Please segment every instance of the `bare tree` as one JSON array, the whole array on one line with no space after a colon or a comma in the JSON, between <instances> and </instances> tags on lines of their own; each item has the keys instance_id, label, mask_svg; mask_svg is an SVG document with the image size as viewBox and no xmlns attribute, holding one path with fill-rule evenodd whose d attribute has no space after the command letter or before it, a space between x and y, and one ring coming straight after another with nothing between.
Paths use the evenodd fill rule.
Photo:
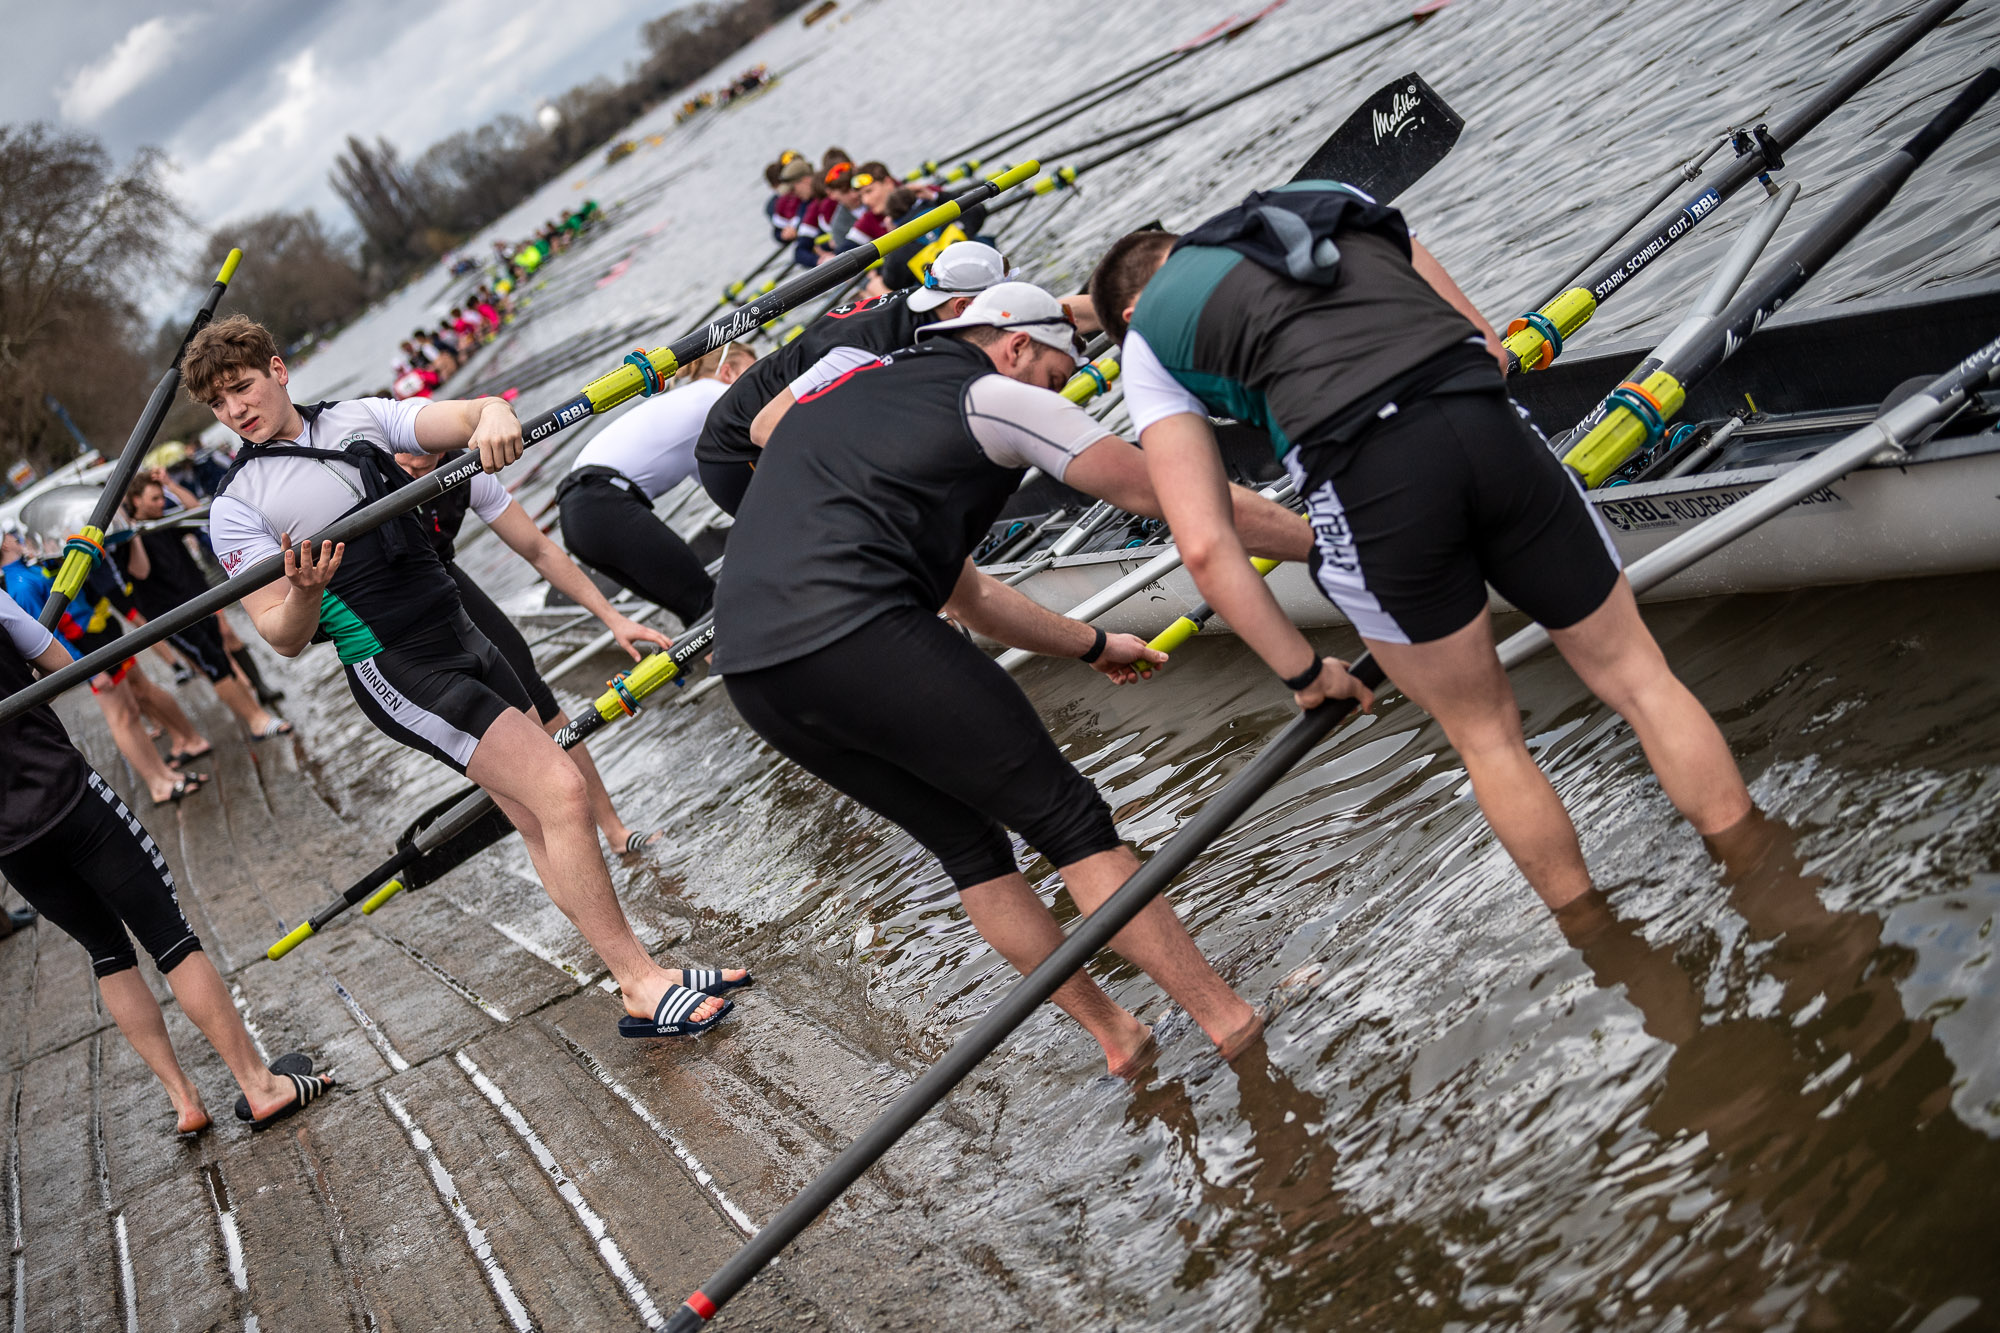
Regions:
<instances>
[{"instance_id":1,"label":"bare tree","mask_svg":"<svg viewBox=\"0 0 2000 1333\"><path fill-rule=\"evenodd\" d=\"M348 247L330 234L314 210L299 212L276 211L225 225L213 232L194 277L210 278L233 245L245 253L226 298L228 306L264 323L282 348L294 346L308 335L323 333L358 314L369 299L364 279Z\"/></svg>"}]
</instances>

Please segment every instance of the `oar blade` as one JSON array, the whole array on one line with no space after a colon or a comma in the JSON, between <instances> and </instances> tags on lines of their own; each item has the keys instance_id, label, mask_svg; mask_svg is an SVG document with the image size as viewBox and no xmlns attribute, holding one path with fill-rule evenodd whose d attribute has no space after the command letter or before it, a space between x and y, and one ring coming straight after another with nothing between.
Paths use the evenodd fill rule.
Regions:
<instances>
[{"instance_id":1,"label":"oar blade","mask_svg":"<svg viewBox=\"0 0 2000 1333\"><path fill-rule=\"evenodd\" d=\"M1390 202L1448 156L1461 134L1465 122L1419 74L1412 72L1385 85L1360 105L1309 158L1292 180L1336 180L1362 189L1381 202Z\"/></svg>"}]
</instances>

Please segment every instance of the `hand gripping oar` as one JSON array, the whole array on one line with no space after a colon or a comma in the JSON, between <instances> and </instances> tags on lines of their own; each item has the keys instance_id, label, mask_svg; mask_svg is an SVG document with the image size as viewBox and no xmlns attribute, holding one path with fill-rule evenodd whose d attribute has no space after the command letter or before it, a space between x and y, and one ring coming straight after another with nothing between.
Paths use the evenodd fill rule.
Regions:
<instances>
[{"instance_id":1,"label":"hand gripping oar","mask_svg":"<svg viewBox=\"0 0 2000 1333\"><path fill-rule=\"evenodd\" d=\"M63 561L54 578L52 588L39 617L44 626L54 626L78 592L98 561L104 558L105 529L114 516L166 416L181 382L180 365L190 341L210 322L243 254L240 249L231 249L173 357L144 408L114 466L88 522L66 542Z\"/></svg>"},{"instance_id":2,"label":"hand gripping oar","mask_svg":"<svg viewBox=\"0 0 2000 1333\"><path fill-rule=\"evenodd\" d=\"M267 958L279 959L358 903L368 915L401 891L428 883L514 831L491 797L476 786L451 797L420 817L400 840L395 853L267 950ZM670 651L653 653L613 680L589 711L574 719L553 737L559 746L569 750L606 725L636 714L643 699L684 675L688 665L711 649L714 636L713 622L704 622L683 633Z\"/></svg>"},{"instance_id":3,"label":"hand gripping oar","mask_svg":"<svg viewBox=\"0 0 2000 1333\"><path fill-rule=\"evenodd\" d=\"M793 278L774 291L656 350L631 353L618 369L588 384L579 395L522 424L524 444L530 445L633 398L663 389L675 370L801 303L837 286L893 250L957 218L963 209L1034 177L1040 166L1032 160L991 178L884 235ZM274 552L213 589L0 701L0 724L244 597L247 593L283 577L284 555ZM311 536L315 542L344 542L468 482L481 472L478 456L467 454L445 462L428 475L350 513Z\"/></svg>"},{"instance_id":4,"label":"hand gripping oar","mask_svg":"<svg viewBox=\"0 0 2000 1333\"><path fill-rule=\"evenodd\" d=\"M665 1326L669 1333L691 1333L701 1327L1064 983L1098 952L1185 868L1355 709L1352 700L1332 700L1306 712L1289 724L1098 909L1080 921L1065 941L1002 998L989 1012L678 1308ZM1972 388L2000 377L2000 338L1909 399L1885 412L1877 421L1769 483L1764 488L1637 562L1627 572L1636 593L1650 589L1886 449L1896 452L1961 406ZM1498 656L1507 668L1531 658L1550 643L1545 630L1532 625L1499 645ZM1382 695L1383 675L1366 654L1351 667L1352 674Z\"/></svg>"},{"instance_id":5,"label":"hand gripping oar","mask_svg":"<svg viewBox=\"0 0 2000 1333\"><path fill-rule=\"evenodd\" d=\"M1619 256L1539 309L1511 321L1505 339L1510 371L1543 369L1561 354L1563 344L1590 320L1598 305L1690 231L1722 202L1754 178L1768 181L1768 171L1784 166L1784 155L1846 100L1875 78L1965 1L1932 0L1882 45L1857 62L1785 120L1770 126L1761 125L1736 136L1737 158L1718 172L1711 184L1657 222Z\"/></svg>"},{"instance_id":6,"label":"hand gripping oar","mask_svg":"<svg viewBox=\"0 0 2000 1333\"><path fill-rule=\"evenodd\" d=\"M1601 484L1636 451L1653 443L1686 401L1686 386L1709 374L1886 207L1914 171L2000 88L2000 67L1989 67L1968 83L1931 121L1816 220L1785 254L1754 279L1718 314L1697 314L1654 350L1570 435L1582 437L1563 459L1592 487Z\"/></svg>"},{"instance_id":7,"label":"hand gripping oar","mask_svg":"<svg viewBox=\"0 0 2000 1333\"><path fill-rule=\"evenodd\" d=\"M1335 133L1343 148L1339 160L1349 166L1377 171L1384 183L1399 176L1414 180L1447 154L1456 140L1464 122L1414 74L1385 85ZM1448 0L1431 0L1410 13L1327 50L1288 69L1208 105L1155 117L1050 155L1059 156L1159 125L1158 129L1126 141L1086 162L1058 167L1028 192L989 208L988 218L1039 196L1073 186L1079 176L1148 145L1343 54L1408 26L1419 25L1440 10ZM1293 179L1336 179L1360 186L1381 199L1385 197L1379 186L1337 175L1316 153ZM1367 156L1358 159L1348 149L1366 144Z\"/></svg>"}]
</instances>

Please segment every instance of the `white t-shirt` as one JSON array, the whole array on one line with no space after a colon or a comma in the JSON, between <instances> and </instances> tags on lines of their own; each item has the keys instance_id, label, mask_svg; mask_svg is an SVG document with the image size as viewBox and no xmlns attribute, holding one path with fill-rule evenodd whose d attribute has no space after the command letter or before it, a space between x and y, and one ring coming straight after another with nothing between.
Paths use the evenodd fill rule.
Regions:
<instances>
[{"instance_id":1,"label":"white t-shirt","mask_svg":"<svg viewBox=\"0 0 2000 1333\"><path fill-rule=\"evenodd\" d=\"M644 401L621 415L585 445L572 462L571 471L588 466L612 468L639 486L650 502L696 472L695 446L710 409L729 387L712 377L696 380Z\"/></svg>"},{"instance_id":2,"label":"white t-shirt","mask_svg":"<svg viewBox=\"0 0 2000 1333\"><path fill-rule=\"evenodd\" d=\"M54 644L53 634L24 610L5 591L0 591L0 623L15 649L31 663Z\"/></svg>"},{"instance_id":3,"label":"white t-shirt","mask_svg":"<svg viewBox=\"0 0 2000 1333\"><path fill-rule=\"evenodd\" d=\"M1121 346L1119 383L1125 388L1125 402L1136 435L1162 419L1190 412L1205 421L1211 416L1206 406L1171 375L1136 330L1129 330Z\"/></svg>"},{"instance_id":4,"label":"white t-shirt","mask_svg":"<svg viewBox=\"0 0 2000 1333\"><path fill-rule=\"evenodd\" d=\"M355 507L365 495L358 468L344 461L281 457L257 459L243 468L210 507L209 536L217 559L229 575L281 549L279 533L289 533L295 542L315 535ZM422 451L415 437L415 418L430 402L420 399L397 402L375 397L338 402L325 409L295 439L268 441L273 444L295 444L338 451L351 441L366 440L389 453ZM476 488L473 493L476 507L483 492L490 509L493 494ZM496 478L484 478L505 496Z\"/></svg>"},{"instance_id":5,"label":"white t-shirt","mask_svg":"<svg viewBox=\"0 0 2000 1333\"><path fill-rule=\"evenodd\" d=\"M469 485L469 509L489 526L514 502L511 494L497 476L481 472L473 478Z\"/></svg>"},{"instance_id":6,"label":"white t-shirt","mask_svg":"<svg viewBox=\"0 0 2000 1333\"><path fill-rule=\"evenodd\" d=\"M962 401L965 422L987 458L1002 467L1035 467L1060 481L1075 457L1111 433L1063 395L995 373L972 380ZM801 399L864 365L883 359L855 348L834 348L788 386Z\"/></svg>"}]
</instances>

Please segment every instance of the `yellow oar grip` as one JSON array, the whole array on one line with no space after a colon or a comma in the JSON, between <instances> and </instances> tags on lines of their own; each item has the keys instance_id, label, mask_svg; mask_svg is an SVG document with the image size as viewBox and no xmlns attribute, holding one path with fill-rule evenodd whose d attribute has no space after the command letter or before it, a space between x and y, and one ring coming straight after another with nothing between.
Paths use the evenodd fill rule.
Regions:
<instances>
[{"instance_id":1,"label":"yellow oar grip","mask_svg":"<svg viewBox=\"0 0 2000 1333\"><path fill-rule=\"evenodd\" d=\"M364 915L371 914L404 889L403 883L399 880L392 880L362 902L361 909Z\"/></svg>"},{"instance_id":2,"label":"yellow oar grip","mask_svg":"<svg viewBox=\"0 0 2000 1333\"><path fill-rule=\"evenodd\" d=\"M1551 364L1559 349L1524 315L1508 325L1505 346L1523 370L1537 370ZM1598 303L1586 288L1572 288L1548 303L1537 314L1555 328L1559 339L1566 340L1584 325L1593 315Z\"/></svg>"},{"instance_id":3,"label":"yellow oar grip","mask_svg":"<svg viewBox=\"0 0 2000 1333\"><path fill-rule=\"evenodd\" d=\"M1199 632L1200 626L1189 617L1183 616L1178 618L1148 643L1148 648L1171 655Z\"/></svg>"},{"instance_id":4,"label":"yellow oar grip","mask_svg":"<svg viewBox=\"0 0 2000 1333\"><path fill-rule=\"evenodd\" d=\"M315 933L314 927L307 921L291 931L267 949L267 959L277 960L291 951L298 945Z\"/></svg>"},{"instance_id":5,"label":"yellow oar grip","mask_svg":"<svg viewBox=\"0 0 2000 1333\"><path fill-rule=\"evenodd\" d=\"M1120 366L1115 358L1107 355L1078 370L1065 385L1061 392L1062 396L1080 405L1099 393L1108 389L1110 383L1120 375Z\"/></svg>"},{"instance_id":6,"label":"yellow oar grip","mask_svg":"<svg viewBox=\"0 0 2000 1333\"><path fill-rule=\"evenodd\" d=\"M66 553L53 583L53 590L69 601L75 601L95 562L88 552L71 548ZM86 526L71 540L82 540L102 554L103 531L95 526Z\"/></svg>"},{"instance_id":7,"label":"yellow oar grip","mask_svg":"<svg viewBox=\"0 0 2000 1333\"><path fill-rule=\"evenodd\" d=\"M669 653L662 652L649 655L617 679L610 688L595 701L594 708L607 723L628 715L633 710L627 706L625 699L640 700L669 683L681 673Z\"/></svg>"},{"instance_id":8,"label":"yellow oar grip","mask_svg":"<svg viewBox=\"0 0 2000 1333\"><path fill-rule=\"evenodd\" d=\"M1564 463L1579 473L1587 486L1595 487L1604 481L1636 451L1650 442L1653 434L1652 426L1627 406L1617 405L1564 457ZM1655 371L1636 387L1657 405L1662 421L1672 420L1685 402L1685 391L1675 377L1663 369Z\"/></svg>"},{"instance_id":9,"label":"yellow oar grip","mask_svg":"<svg viewBox=\"0 0 2000 1333\"><path fill-rule=\"evenodd\" d=\"M222 264L215 281L220 284L227 285L232 279L242 257L241 249L232 248Z\"/></svg>"}]
</instances>

